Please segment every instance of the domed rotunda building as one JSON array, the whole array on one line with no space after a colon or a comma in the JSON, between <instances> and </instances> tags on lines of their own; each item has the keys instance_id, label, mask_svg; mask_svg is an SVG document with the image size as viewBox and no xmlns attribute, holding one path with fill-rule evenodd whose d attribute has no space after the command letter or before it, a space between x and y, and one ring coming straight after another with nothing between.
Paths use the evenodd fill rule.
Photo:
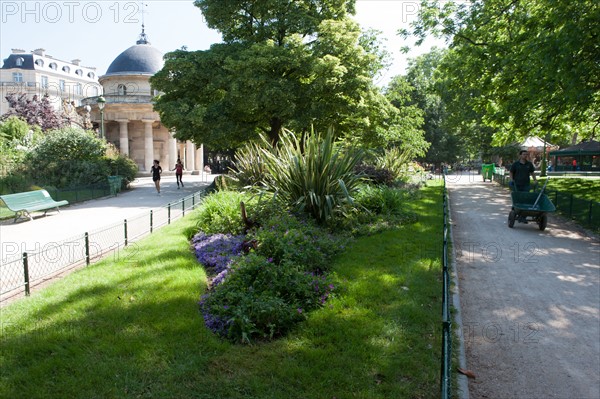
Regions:
<instances>
[{"instance_id":1,"label":"domed rotunda building","mask_svg":"<svg viewBox=\"0 0 600 399\"><path fill-rule=\"evenodd\" d=\"M150 85L149 79L163 67L163 54L151 45L142 26L142 32L136 43L117 56L107 69L106 74L99 77L99 82L103 89L104 107L100 109L101 96L82 99L82 106L88 105L92 108L91 115L92 121L99 127L99 134L112 144L123 154L128 156L138 164L140 172L149 172L155 158L159 160L164 172L173 169L177 158L181 159L187 172L200 170L203 162L201 149L197 149L192 142L180 143L173 137L173 133L161 124L159 114L153 110L152 98L158 94Z\"/></svg>"}]
</instances>

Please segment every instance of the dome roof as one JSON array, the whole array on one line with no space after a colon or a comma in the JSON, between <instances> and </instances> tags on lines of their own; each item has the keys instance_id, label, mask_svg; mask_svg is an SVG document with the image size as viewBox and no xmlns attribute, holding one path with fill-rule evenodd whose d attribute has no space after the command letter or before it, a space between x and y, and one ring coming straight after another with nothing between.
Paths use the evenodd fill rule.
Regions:
<instances>
[{"instance_id":1,"label":"dome roof","mask_svg":"<svg viewBox=\"0 0 600 399\"><path fill-rule=\"evenodd\" d=\"M146 74L153 75L161 69L164 65L163 58L163 54L157 49L151 46L149 42L145 38L143 33L142 38L136 42L137 44L124 51L118 56L114 60L110 65L105 76L116 74L122 75L129 74Z\"/></svg>"}]
</instances>

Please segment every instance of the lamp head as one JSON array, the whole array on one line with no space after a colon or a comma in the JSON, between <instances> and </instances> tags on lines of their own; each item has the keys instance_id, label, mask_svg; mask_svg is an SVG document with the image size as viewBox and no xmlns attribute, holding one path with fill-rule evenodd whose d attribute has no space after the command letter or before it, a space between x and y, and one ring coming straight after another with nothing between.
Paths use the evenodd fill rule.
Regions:
<instances>
[{"instance_id":1,"label":"lamp head","mask_svg":"<svg viewBox=\"0 0 600 399\"><path fill-rule=\"evenodd\" d=\"M98 108L102 111L104 109L106 101L104 97L103 96L99 96L101 97L98 97L97 102Z\"/></svg>"}]
</instances>

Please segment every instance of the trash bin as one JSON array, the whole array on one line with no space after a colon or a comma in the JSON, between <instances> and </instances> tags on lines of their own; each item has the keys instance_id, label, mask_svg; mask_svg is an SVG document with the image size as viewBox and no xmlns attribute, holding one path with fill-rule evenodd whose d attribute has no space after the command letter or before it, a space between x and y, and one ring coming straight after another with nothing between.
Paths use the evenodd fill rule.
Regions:
<instances>
[{"instance_id":1,"label":"trash bin","mask_svg":"<svg viewBox=\"0 0 600 399\"><path fill-rule=\"evenodd\" d=\"M122 181L123 177L121 176L108 176L108 180L109 184L110 194L116 196L118 192L122 191L121 190Z\"/></svg>"},{"instance_id":2,"label":"trash bin","mask_svg":"<svg viewBox=\"0 0 600 399\"><path fill-rule=\"evenodd\" d=\"M492 180L495 169L495 164L482 164L481 171L483 178L484 183L488 178L491 182Z\"/></svg>"}]
</instances>

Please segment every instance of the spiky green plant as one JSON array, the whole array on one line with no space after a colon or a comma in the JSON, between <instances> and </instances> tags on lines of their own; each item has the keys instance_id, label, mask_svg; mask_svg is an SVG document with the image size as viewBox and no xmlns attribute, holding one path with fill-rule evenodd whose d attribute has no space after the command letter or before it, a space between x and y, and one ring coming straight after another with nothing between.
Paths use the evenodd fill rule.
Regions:
<instances>
[{"instance_id":1,"label":"spiky green plant","mask_svg":"<svg viewBox=\"0 0 600 399\"><path fill-rule=\"evenodd\" d=\"M273 148L268 141L265 143L261 143L251 142L247 143L236 151L235 158L235 166L237 170L234 175L243 186L254 186L258 184L264 179L266 171L262 154L262 149L273 152Z\"/></svg>"},{"instance_id":2,"label":"spiky green plant","mask_svg":"<svg viewBox=\"0 0 600 399\"><path fill-rule=\"evenodd\" d=\"M359 177L354 173L354 167L362 160L363 154L360 150L345 150L335 142L332 129L324 137L314 131L305 135L303 139L298 138L292 131L284 130L281 135L276 151L268 151L266 144L262 151L265 162L265 167L268 172L264 180L266 190L276 194L280 199L294 210L306 212L319 222L323 222L330 218L338 208L347 203L352 203L352 195L360 181ZM267 145L268 139L263 136L263 140Z\"/></svg>"},{"instance_id":3,"label":"spiky green plant","mask_svg":"<svg viewBox=\"0 0 600 399\"><path fill-rule=\"evenodd\" d=\"M397 147L391 147L385 149L383 154L376 156L375 162L377 167L386 169L392 172L395 179L401 179L407 173L413 155L411 151L407 150L403 150Z\"/></svg>"}]
</instances>

